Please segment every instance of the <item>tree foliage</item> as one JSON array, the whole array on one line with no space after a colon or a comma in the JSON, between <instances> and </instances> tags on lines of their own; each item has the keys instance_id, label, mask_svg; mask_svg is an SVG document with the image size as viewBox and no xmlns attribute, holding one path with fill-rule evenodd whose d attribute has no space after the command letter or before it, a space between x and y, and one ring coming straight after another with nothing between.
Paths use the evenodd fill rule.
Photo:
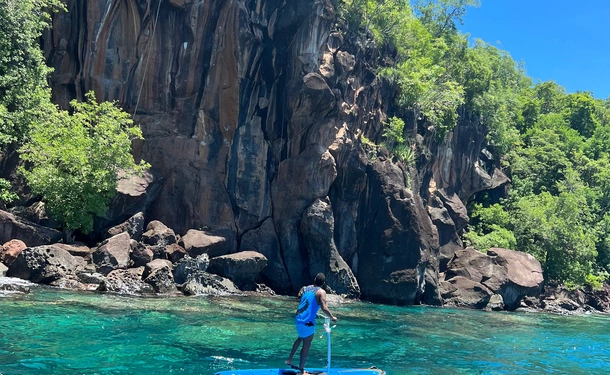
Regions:
<instances>
[{"instance_id":1,"label":"tree foliage","mask_svg":"<svg viewBox=\"0 0 610 375\"><path fill-rule=\"evenodd\" d=\"M44 58L37 41L45 27L49 25L51 12L62 8L61 0L2 0L0 4L0 146L21 141L26 135L30 124L45 117L46 109L50 104L50 91L47 84L47 76L51 71L44 63Z\"/></svg>"},{"instance_id":2,"label":"tree foliage","mask_svg":"<svg viewBox=\"0 0 610 375\"><path fill-rule=\"evenodd\" d=\"M488 132L490 148L501 160L512 181L509 195L501 202L474 203L470 207L471 224L464 235L465 243L482 250L495 246L505 247L525 251L537 257L543 265L548 278L571 283L599 283L610 271L610 113L610 99L600 100L585 92L567 93L563 87L552 81L535 83L526 75L522 65L515 62L508 53L480 40L470 44L467 36L457 30L469 6L478 6L476 0L343 0L341 12L351 32L357 32L371 45L395 51L395 58L392 64L382 64L379 73L394 83L397 93L397 114L414 112L442 142L459 120L458 113L468 113L477 117ZM386 125L382 142L395 155L408 148L410 140L404 137L404 121L393 117Z\"/></svg>"},{"instance_id":3,"label":"tree foliage","mask_svg":"<svg viewBox=\"0 0 610 375\"><path fill-rule=\"evenodd\" d=\"M141 131L133 123L128 114L124 112L113 103L105 102L98 105L92 92L88 93L86 102L80 103L72 100L73 114L59 110L48 114L54 126L49 126L45 123L34 123L28 140L21 149L21 158L29 163L29 167L21 170L33 192L42 196L50 215L70 229L81 229L85 234L92 230L94 217L103 215L111 198L116 194L117 180L119 171L143 168L144 164L136 165L131 154L131 141L136 138L141 138Z\"/></svg>"}]
</instances>

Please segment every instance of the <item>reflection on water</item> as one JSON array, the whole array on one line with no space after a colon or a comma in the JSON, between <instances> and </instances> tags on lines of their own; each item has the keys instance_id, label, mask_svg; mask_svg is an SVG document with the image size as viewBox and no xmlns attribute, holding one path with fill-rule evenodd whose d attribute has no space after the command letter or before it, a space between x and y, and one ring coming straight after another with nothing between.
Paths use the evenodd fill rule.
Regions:
<instances>
[{"instance_id":1,"label":"reflection on water","mask_svg":"<svg viewBox=\"0 0 610 375\"><path fill-rule=\"evenodd\" d=\"M274 367L281 367L295 336L292 318L298 301L287 297L210 297L142 298L67 292L37 288L32 294L23 296L10 295L0 298L0 374L211 374L217 370ZM499 313L427 307L406 307L384 306L365 303L349 303L330 306L340 320L333 334L333 367L381 367L390 375L413 374L519 374L530 373L583 374L606 373L610 362L608 316L566 317L532 313ZM323 331L321 321L311 350L308 365L324 368L326 359L326 341L319 338Z\"/></svg>"}]
</instances>

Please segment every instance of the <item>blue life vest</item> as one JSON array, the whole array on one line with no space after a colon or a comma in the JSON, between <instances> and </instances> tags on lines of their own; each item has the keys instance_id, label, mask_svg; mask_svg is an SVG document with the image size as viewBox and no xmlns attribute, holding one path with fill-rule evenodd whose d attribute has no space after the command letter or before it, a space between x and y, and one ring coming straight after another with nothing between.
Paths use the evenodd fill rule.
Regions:
<instances>
[{"instance_id":1,"label":"blue life vest","mask_svg":"<svg viewBox=\"0 0 610 375\"><path fill-rule=\"evenodd\" d=\"M302 295L299 306L297 310L295 320L296 324L313 325L315 324L315 319L318 311L320 307L317 302L315 294L321 288L310 285L305 288Z\"/></svg>"}]
</instances>

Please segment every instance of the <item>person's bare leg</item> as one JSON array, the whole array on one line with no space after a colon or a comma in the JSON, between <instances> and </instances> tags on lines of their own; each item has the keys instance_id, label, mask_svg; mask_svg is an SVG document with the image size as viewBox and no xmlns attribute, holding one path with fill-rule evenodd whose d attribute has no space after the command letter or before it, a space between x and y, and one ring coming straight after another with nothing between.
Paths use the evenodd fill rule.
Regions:
<instances>
[{"instance_id":1,"label":"person's bare leg","mask_svg":"<svg viewBox=\"0 0 610 375\"><path fill-rule=\"evenodd\" d=\"M306 362L308 354L314 335L313 334L301 340L303 340L303 347L301 348L300 357L300 361L299 368L303 374L307 374L304 370L304 366Z\"/></svg>"},{"instance_id":2,"label":"person's bare leg","mask_svg":"<svg viewBox=\"0 0 610 375\"><path fill-rule=\"evenodd\" d=\"M292 365L292 361L293 357L300 345L303 340L302 338L298 337L297 338L294 343L289 356L287 360L284 362L288 365Z\"/></svg>"}]
</instances>

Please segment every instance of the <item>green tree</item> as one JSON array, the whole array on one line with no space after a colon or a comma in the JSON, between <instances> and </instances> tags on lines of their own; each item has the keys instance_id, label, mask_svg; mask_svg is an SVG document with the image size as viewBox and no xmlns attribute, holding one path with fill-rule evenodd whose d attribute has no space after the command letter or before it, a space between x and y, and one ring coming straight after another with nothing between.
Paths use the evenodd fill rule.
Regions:
<instances>
[{"instance_id":1,"label":"green tree","mask_svg":"<svg viewBox=\"0 0 610 375\"><path fill-rule=\"evenodd\" d=\"M2 0L0 4L0 146L22 141L26 134L31 123L45 117L46 110L50 105L50 91L47 84L47 79L50 69L45 65L43 55L37 40L41 35L43 29L50 25L50 12L63 8L60 0Z\"/></svg>"},{"instance_id":2,"label":"green tree","mask_svg":"<svg viewBox=\"0 0 610 375\"><path fill-rule=\"evenodd\" d=\"M85 234L92 230L94 216L104 214L110 200L116 193L119 170L140 170L145 164L136 165L131 154L131 140L141 137L141 131L133 123L128 114L120 110L115 104L106 102L98 105L92 92L88 93L86 102L80 103L72 100L73 114L58 110L49 113L51 126L46 122L33 124L29 139L21 149L21 158L27 162L29 167L21 170L33 192L42 196L50 215L70 230L81 229Z\"/></svg>"},{"instance_id":3,"label":"green tree","mask_svg":"<svg viewBox=\"0 0 610 375\"><path fill-rule=\"evenodd\" d=\"M596 113L597 111L597 101L588 93L576 93L567 95L564 99L562 113L572 128L578 131L582 135L586 137L591 137L594 133L596 129L601 123Z\"/></svg>"},{"instance_id":4,"label":"green tree","mask_svg":"<svg viewBox=\"0 0 610 375\"><path fill-rule=\"evenodd\" d=\"M463 18L466 14L467 8L480 5L480 1L476 0L415 0L414 7L419 19L430 31L434 38L457 33L457 23L463 25Z\"/></svg>"},{"instance_id":5,"label":"green tree","mask_svg":"<svg viewBox=\"0 0 610 375\"><path fill-rule=\"evenodd\" d=\"M495 247L514 249L516 245L516 239L510 228L510 217L508 212L499 204L494 204L484 208L481 204L475 203L472 208L470 215L471 219L468 232L464 236L466 244L480 251L486 251L490 248Z\"/></svg>"},{"instance_id":6,"label":"green tree","mask_svg":"<svg viewBox=\"0 0 610 375\"><path fill-rule=\"evenodd\" d=\"M553 81L547 81L542 83L538 83L535 87L536 95L540 102L541 114L556 113L560 113L562 106L562 99L566 94L565 89Z\"/></svg>"},{"instance_id":7,"label":"green tree","mask_svg":"<svg viewBox=\"0 0 610 375\"><path fill-rule=\"evenodd\" d=\"M4 208L8 202L9 203L10 203L16 199L17 199L17 195L11 191L11 187L10 182L4 179L0 178L0 208Z\"/></svg>"}]
</instances>

